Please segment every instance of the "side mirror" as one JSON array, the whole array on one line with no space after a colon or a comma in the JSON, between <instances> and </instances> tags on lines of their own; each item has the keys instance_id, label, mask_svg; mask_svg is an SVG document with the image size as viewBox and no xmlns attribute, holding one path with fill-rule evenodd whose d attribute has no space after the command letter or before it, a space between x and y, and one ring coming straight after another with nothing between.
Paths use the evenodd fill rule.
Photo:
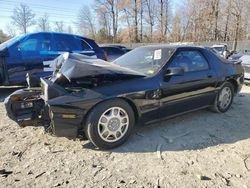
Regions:
<instances>
[{"instance_id":1,"label":"side mirror","mask_svg":"<svg viewBox=\"0 0 250 188\"><path fill-rule=\"evenodd\" d=\"M180 67L170 67L172 68L168 68L165 74L165 76L179 76L184 75L184 69Z\"/></svg>"}]
</instances>

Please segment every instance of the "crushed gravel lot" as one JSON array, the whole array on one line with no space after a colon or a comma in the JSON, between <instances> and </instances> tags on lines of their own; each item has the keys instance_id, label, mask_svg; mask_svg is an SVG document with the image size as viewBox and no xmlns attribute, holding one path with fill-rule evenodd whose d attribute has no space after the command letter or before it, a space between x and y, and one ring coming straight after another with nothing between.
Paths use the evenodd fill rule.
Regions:
<instances>
[{"instance_id":1,"label":"crushed gravel lot","mask_svg":"<svg viewBox=\"0 0 250 188\"><path fill-rule=\"evenodd\" d=\"M205 110L189 113L176 118L145 127L138 126L128 141L123 145L115 149L107 151L96 150L88 141L72 140L54 137L44 132L43 127L29 127L21 128L7 117L3 103L0 104L0 187L134 187L228 187L250 188L250 86L244 86L240 94L236 97L230 110L222 115ZM1 100L7 95L9 90L7 91L0 88Z\"/></svg>"}]
</instances>

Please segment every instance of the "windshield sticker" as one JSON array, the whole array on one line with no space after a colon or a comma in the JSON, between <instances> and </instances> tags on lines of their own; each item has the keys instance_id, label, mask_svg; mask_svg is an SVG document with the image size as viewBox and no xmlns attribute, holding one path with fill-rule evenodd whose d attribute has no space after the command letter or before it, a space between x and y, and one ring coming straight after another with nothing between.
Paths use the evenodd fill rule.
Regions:
<instances>
[{"instance_id":1,"label":"windshield sticker","mask_svg":"<svg viewBox=\"0 0 250 188\"><path fill-rule=\"evenodd\" d=\"M154 60L157 60L161 59L162 55L162 49L157 49L159 50L155 50L154 53Z\"/></svg>"}]
</instances>

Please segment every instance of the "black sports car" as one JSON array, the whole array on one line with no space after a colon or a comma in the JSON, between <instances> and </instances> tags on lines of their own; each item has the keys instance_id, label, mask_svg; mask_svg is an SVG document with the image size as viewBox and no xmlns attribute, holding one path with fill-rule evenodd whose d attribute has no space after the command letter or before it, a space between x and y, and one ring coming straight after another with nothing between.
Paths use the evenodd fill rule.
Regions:
<instances>
[{"instance_id":1,"label":"black sports car","mask_svg":"<svg viewBox=\"0 0 250 188\"><path fill-rule=\"evenodd\" d=\"M122 56L112 63L77 54L64 54L57 58L51 66L55 69L53 76L49 79L41 79L39 87L34 87L37 81L32 78L27 77L30 88L19 90L10 95L5 101L8 116L22 126L42 124L46 130L58 136L73 138L84 135L96 146L103 149L113 148L125 142L128 138L134 126L139 122L145 124L172 117L190 111L209 107L217 112L226 112L232 104L234 95L240 91L244 78L244 73L240 62L231 62L216 55L210 48L167 45L156 45L138 48Z\"/></svg>"}]
</instances>

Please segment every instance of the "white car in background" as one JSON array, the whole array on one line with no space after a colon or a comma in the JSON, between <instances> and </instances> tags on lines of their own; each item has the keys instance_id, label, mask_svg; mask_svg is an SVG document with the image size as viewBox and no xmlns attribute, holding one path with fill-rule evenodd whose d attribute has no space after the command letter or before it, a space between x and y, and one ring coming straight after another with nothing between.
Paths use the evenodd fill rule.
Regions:
<instances>
[{"instance_id":1,"label":"white car in background","mask_svg":"<svg viewBox=\"0 0 250 188\"><path fill-rule=\"evenodd\" d=\"M242 65L244 69L245 73L244 72L245 81L243 81L247 84L250 84L250 49L242 49L240 50L236 53L230 56L229 59L232 60L238 60L238 59L242 61Z\"/></svg>"},{"instance_id":2,"label":"white car in background","mask_svg":"<svg viewBox=\"0 0 250 188\"><path fill-rule=\"evenodd\" d=\"M219 55L225 58L227 58L229 54L228 53L227 44L216 44L211 47L219 53L217 54L221 54Z\"/></svg>"},{"instance_id":3,"label":"white car in background","mask_svg":"<svg viewBox=\"0 0 250 188\"><path fill-rule=\"evenodd\" d=\"M242 65L244 69L244 83L248 85L249 83L250 85L250 54L248 55L244 55L239 58L242 62Z\"/></svg>"},{"instance_id":4,"label":"white car in background","mask_svg":"<svg viewBox=\"0 0 250 188\"><path fill-rule=\"evenodd\" d=\"M226 49L227 51L227 44L216 44L211 47L218 51L222 56L223 54L223 53Z\"/></svg>"}]
</instances>

